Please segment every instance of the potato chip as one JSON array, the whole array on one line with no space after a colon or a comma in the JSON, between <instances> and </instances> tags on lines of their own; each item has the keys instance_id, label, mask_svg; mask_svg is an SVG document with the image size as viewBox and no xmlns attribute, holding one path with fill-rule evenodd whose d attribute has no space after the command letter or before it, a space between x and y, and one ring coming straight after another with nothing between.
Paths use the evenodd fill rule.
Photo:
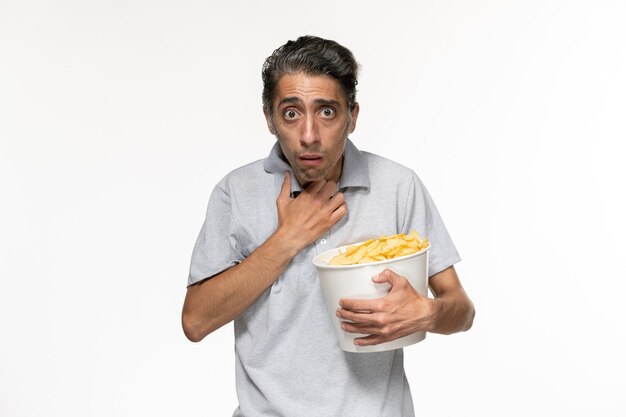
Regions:
<instances>
[{"instance_id":1,"label":"potato chip","mask_svg":"<svg viewBox=\"0 0 626 417\"><path fill-rule=\"evenodd\" d=\"M422 250L429 246L429 241L425 237L423 240L415 230L411 230L409 234L399 234L387 236L382 236L377 239L370 239L358 245L348 245L345 250L334 257L328 262L332 265L347 265L360 264L390 259L411 254Z\"/></svg>"}]
</instances>

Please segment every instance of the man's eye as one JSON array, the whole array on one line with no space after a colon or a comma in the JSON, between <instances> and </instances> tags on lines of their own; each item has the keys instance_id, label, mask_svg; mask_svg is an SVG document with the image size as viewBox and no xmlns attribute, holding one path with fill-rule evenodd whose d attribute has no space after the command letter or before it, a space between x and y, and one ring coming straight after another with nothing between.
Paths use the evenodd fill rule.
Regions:
<instances>
[{"instance_id":1,"label":"man's eye","mask_svg":"<svg viewBox=\"0 0 626 417\"><path fill-rule=\"evenodd\" d=\"M290 120L295 119L297 116L297 112L294 110L291 109L286 111L285 110L284 115L285 119Z\"/></svg>"},{"instance_id":2,"label":"man's eye","mask_svg":"<svg viewBox=\"0 0 626 417\"><path fill-rule=\"evenodd\" d=\"M323 116L329 118L334 116L335 114L335 113L334 109L330 108L324 108L321 113Z\"/></svg>"}]
</instances>

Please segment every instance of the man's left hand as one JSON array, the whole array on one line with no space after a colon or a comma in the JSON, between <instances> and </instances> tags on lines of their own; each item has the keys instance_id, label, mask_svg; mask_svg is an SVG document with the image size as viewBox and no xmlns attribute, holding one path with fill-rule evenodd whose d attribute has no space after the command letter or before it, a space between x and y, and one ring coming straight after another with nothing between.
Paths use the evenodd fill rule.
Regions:
<instances>
[{"instance_id":1,"label":"man's left hand","mask_svg":"<svg viewBox=\"0 0 626 417\"><path fill-rule=\"evenodd\" d=\"M337 311L337 317L347 321L342 322L342 328L345 332L366 334L370 336L355 339L354 344L361 346L374 345L394 340L419 331L430 331L434 324L437 314L437 308L435 300L421 294L411 285L407 279L386 268L385 270L372 279L377 283L388 283L391 287L389 292L385 297L374 299L340 299L340 307Z\"/></svg>"}]
</instances>

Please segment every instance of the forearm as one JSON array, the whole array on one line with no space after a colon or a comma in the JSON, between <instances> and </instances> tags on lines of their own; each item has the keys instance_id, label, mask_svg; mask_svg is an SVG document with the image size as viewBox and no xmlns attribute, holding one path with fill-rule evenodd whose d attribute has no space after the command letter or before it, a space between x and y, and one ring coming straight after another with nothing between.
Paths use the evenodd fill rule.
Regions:
<instances>
[{"instance_id":1,"label":"forearm","mask_svg":"<svg viewBox=\"0 0 626 417\"><path fill-rule=\"evenodd\" d=\"M473 304L462 288L457 288L434 298L433 302L435 309L434 320L429 331L433 333L448 334L469 330L472 326L475 313Z\"/></svg>"},{"instance_id":2,"label":"forearm","mask_svg":"<svg viewBox=\"0 0 626 417\"><path fill-rule=\"evenodd\" d=\"M210 279L204 281L188 288L183 308L182 320L184 332L189 339L196 342L201 340L207 335L236 318L258 299L263 292L277 279L297 253L296 249L286 244L280 233L276 232L264 243L239 264Z\"/></svg>"}]
</instances>

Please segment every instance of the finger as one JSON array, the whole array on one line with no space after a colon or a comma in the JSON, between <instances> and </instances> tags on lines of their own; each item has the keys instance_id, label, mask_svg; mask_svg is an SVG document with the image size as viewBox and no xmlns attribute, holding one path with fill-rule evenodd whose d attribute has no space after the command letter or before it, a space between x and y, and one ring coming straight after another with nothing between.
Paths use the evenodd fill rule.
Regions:
<instances>
[{"instance_id":1,"label":"finger","mask_svg":"<svg viewBox=\"0 0 626 417\"><path fill-rule=\"evenodd\" d=\"M339 303L343 310L348 310L354 312L377 312L382 311L382 298L376 299L340 299Z\"/></svg>"},{"instance_id":2,"label":"finger","mask_svg":"<svg viewBox=\"0 0 626 417\"><path fill-rule=\"evenodd\" d=\"M358 346L371 346L380 344L389 341L393 340L380 335L371 335L366 337L356 338L354 339L353 343Z\"/></svg>"},{"instance_id":3,"label":"finger","mask_svg":"<svg viewBox=\"0 0 626 417\"><path fill-rule=\"evenodd\" d=\"M376 332L368 333L368 331L362 331L362 334L369 334L369 336L356 338L354 340L354 344L361 346L374 345L378 344L392 341L411 334L411 332L404 331L400 330L395 330L391 327L387 327Z\"/></svg>"},{"instance_id":4,"label":"finger","mask_svg":"<svg viewBox=\"0 0 626 417\"><path fill-rule=\"evenodd\" d=\"M327 181L324 185L319 191L318 194L325 197L329 199L334 195L337 193L337 183L333 181Z\"/></svg>"},{"instance_id":5,"label":"finger","mask_svg":"<svg viewBox=\"0 0 626 417\"><path fill-rule=\"evenodd\" d=\"M343 193L337 193L326 202L325 208L330 214L333 224L335 223L344 216L348 213L348 207L345 201L345 197Z\"/></svg>"},{"instance_id":6,"label":"finger","mask_svg":"<svg viewBox=\"0 0 626 417\"><path fill-rule=\"evenodd\" d=\"M385 336L385 328L381 328L380 326L375 326L370 324L358 323L343 322L341 325L342 330L348 333L352 333L368 335L376 335Z\"/></svg>"},{"instance_id":7,"label":"finger","mask_svg":"<svg viewBox=\"0 0 626 417\"><path fill-rule=\"evenodd\" d=\"M317 195L322 188L326 185L327 181L323 179L322 180L316 181L311 182L306 188L304 192L313 196Z\"/></svg>"},{"instance_id":8,"label":"finger","mask_svg":"<svg viewBox=\"0 0 626 417\"><path fill-rule=\"evenodd\" d=\"M348 208L347 203L344 203L336 209L331 213L331 215L330 219L333 225L338 222L341 218L348 214Z\"/></svg>"},{"instance_id":9,"label":"finger","mask_svg":"<svg viewBox=\"0 0 626 417\"><path fill-rule=\"evenodd\" d=\"M339 192L337 192L337 193L330 197L328 201L327 201L325 205L332 211L334 211L335 210L345 202L345 197L343 193Z\"/></svg>"},{"instance_id":10,"label":"finger","mask_svg":"<svg viewBox=\"0 0 626 417\"><path fill-rule=\"evenodd\" d=\"M289 171L285 171L284 175L284 179L279 195L279 199L281 199L287 201L290 199L291 193L291 174Z\"/></svg>"},{"instance_id":11,"label":"finger","mask_svg":"<svg viewBox=\"0 0 626 417\"><path fill-rule=\"evenodd\" d=\"M337 317L343 320L347 320L356 323L365 324L369 325L374 324L379 325L381 322L381 317L380 313L374 313L367 311L352 311L344 309L338 309L336 312Z\"/></svg>"}]
</instances>

